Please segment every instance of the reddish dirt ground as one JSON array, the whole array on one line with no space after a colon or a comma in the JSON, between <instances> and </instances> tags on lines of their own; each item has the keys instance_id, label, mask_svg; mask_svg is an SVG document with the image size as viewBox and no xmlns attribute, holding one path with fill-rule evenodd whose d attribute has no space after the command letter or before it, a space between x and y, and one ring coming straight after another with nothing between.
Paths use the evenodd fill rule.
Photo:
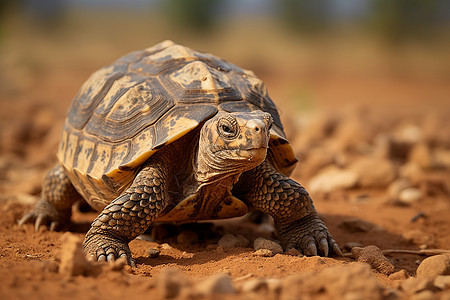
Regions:
<instances>
[{"instance_id":1,"label":"reddish dirt ground","mask_svg":"<svg viewBox=\"0 0 450 300\"><path fill-rule=\"evenodd\" d=\"M38 200L42 178L56 161L55 154L61 126L72 96L92 69L66 73L56 67L38 77L33 85L2 90L0 105L0 299L105 299L162 297L158 284L160 273L172 266L187 275L192 286L219 272L228 273L236 292L219 296L223 298L295 299L302 298L390 299L424 297L450 299L450 290L434 287L412 290L403 286L407 276L415 277L418 266L426 256L411 254L392 254L387 256L395 267L395 272L405 270L407 275L400 278L390 277L373 269L367 276L345 277L341 283L325 271L332 270L344 274L355 265L353 257L337 258L301 257L279 254L272 257L254 256L253 240L259 236L272 237L272 227L255 225L245 218L214 223L209 235L202 226L198 244L177 243L177 237L166 228L156 232L157 241L135 240L129 244L138 266L114 272L104 266L99 274L68 276L57 272L62 256L61 232L50 232L42 228L38 233L30 226L19 227L16 222ZM284 81L277 77L265 78L273 97L281 109L288 136L301 161L292 175L311 192L317 209L345 254L354 246L375 245L383 250L450 249L450 113L448 80L431 80L420 78L399 79L395 76L373 79L337 76L312 80L317 100L315 108L304 113L291 112L293 106L288 100L276 101L287 97L285 88L304 77ZM81 239L97 214L91 212L83 213L74 208L73 223L68 230ZM248 247L217 248L217 240L225 233L241 234L251 242ZM335 172L351 171L352 179L326 190L317 177L325 172L325 179L340 181L327 173L331 167ZM249 288L243 286L256 278L275 279L279 287ZM403 189L412 189L417 197L400 196L393 182L407 182ZM149 258L146 250L157 247L166 242L172 247L162 248L159 258ZM359 285L363 287L352 294L352 287ZM303 283L310 287L299 291ZM308 284L311 277L316 283Z\"/></svg>"}]
</instances>

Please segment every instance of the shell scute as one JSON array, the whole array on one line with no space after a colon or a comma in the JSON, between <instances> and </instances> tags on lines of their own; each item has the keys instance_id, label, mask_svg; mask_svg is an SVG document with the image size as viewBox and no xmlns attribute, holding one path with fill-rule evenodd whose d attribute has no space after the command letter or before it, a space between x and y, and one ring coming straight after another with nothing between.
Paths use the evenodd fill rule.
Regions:
<instances>
[{"instance_id":1,"label":"shell scute","mask_svg":"<svg viewBox=\"0 0 450 300\"><path fill-rule=\"evenodd\" d=\"M68 121L74 128L81 130L87 123L100 102L104 99L104 96L108 93L115 81L126 75L121 72L116 72L114 67L106 67L94 73L82 87L75 97L69 110ZM72 113L76 111L76 113Z\"/></svg>"}]
</instances>

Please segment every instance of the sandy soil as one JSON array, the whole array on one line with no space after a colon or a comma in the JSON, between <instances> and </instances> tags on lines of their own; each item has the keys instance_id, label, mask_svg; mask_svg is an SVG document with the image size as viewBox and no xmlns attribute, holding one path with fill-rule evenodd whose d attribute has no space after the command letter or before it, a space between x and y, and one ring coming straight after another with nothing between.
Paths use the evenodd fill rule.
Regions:
<instances>
[{"instance_id":1,"label":"sandy soil","mask_svg":"<svg viewBox=\"0 0 450 300\"><path fill-rule=\"evenodd\" d=\"M409 288L404 284L408 277L415 277L417 268L425 256L413 254L392 254L387 256L395 267L396 276L359 268L352 257L338 258L302 257L280 254L270 257L254 256L253 241L259 236L275 238L271 224L257 225L244 218L194 226L198 241L191 244L177 237L186 227L159 227L142 239L132 241L130 246L138 268L113 271L103 265L98 273L70 276L57 272L62 256L62 232L50 232L42 228L37 234L31 226L18 227L17 220L38 200L42 179L54 163L60 129L71 98L92 69L66 72L56 67L50 72L45 72L32 84L22 83L3 90L0 110L0 299L96 299L100 296L104 299L165 297L161 288L162 274L170 267L175 267L188 277L188 286L180 297L196 297L192 286L198 286L213 275L222 272L230 276L235 293L220 295L224 298L292 299L302 298L391 299L417 297L450 299L450 290L430 285L417 289ZM317 107L307 112L287 113L292 107L288 101L280 102L287 133L301 161L292 176L311 191L317 209L345 254L353 247L375 245L383 250L450 249L450 114L448 81L431 81L416 79L407 82L393 78L369 79L337 76L312 82L317 91ZM82 212L75 207L72 226L68 230L81 239L96 215L92 212ZM226 233L241 234L251 242L247 247L217 247L217 241ZM285 87L292 83L268 76L266 80L274 99L285 98ZM159 258L148 258L147 249L160 247ZM397 97L398 101L381 100L375 103L373 98L390 99ZM256 279L261 279L264 284L254 287ZM338 98L349 99L343 102L333 102ZM355 98L365 100L354 105ZM207 294L206 298L219 296Z\"/></svg>"}]
</instances>

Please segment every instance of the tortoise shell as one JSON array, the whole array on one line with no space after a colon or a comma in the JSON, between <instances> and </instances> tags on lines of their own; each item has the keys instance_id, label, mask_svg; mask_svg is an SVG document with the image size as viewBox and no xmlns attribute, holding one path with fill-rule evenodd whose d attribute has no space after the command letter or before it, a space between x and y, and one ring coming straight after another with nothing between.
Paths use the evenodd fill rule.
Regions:
<instances>
[{"instance_id":1,"label":"tortoise shell","mask_svg":"<svg viewBox=\"0 0 450 300\"><path fill-rule=\"evenodd\" d=\"M250 71L244 70L215 56L194 51L188 48L169 41L165 41L150 48L128 54L112 64L97 71L85 82L73 100L64 124L57 156L76 189L95 209L100 210L125 190L132 182L143 163L157 151L166 145L176 141L187 133L201 126L203 122L215 115L218 111L237 112L260 110L270 113L274 119L269 146L268 156L278 170L289 176L297 161L291 147L286 139L277 109L270 97L263 82Z\"/></svg>"}]
</instances>

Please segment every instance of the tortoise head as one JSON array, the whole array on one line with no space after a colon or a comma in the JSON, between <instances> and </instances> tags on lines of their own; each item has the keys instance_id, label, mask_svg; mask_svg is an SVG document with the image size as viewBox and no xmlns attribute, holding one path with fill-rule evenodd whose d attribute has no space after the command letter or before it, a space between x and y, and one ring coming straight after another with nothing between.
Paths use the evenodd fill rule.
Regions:
<instances>
[{"instance_id":1,"label":"tortoise head","mask_svg":"<svg viewBox=\"0 0 450 300\"><path fill-rule=\"evenodd\" d=\"M265 159L270 138L270 130L273 120L270 114L258 110L250 112L236 112L232 113L220 112L205 123L200 132L199 149L197 159L200 174L204 181L208 178L216 177L222 175L240 174L257 166L262 163Z\"/></svg>"}]
</instances>

